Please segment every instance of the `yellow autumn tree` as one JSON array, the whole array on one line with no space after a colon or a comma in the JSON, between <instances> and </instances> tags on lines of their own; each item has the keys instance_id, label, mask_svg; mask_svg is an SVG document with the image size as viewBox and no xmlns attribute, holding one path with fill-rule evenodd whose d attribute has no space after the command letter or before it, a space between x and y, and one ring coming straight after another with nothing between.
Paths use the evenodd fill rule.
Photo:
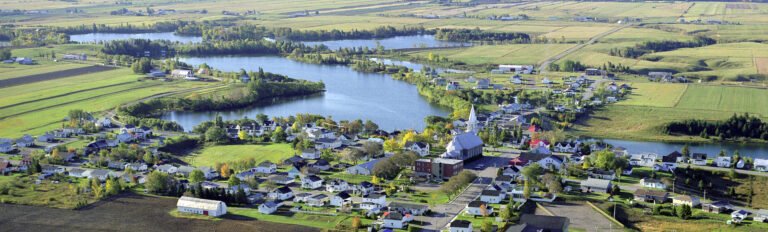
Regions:
<instances>
[{"instance_id":1,"label":"yellow autumn tree","mask_svg":"<svg viewBox=\"0 0 768 232\"><path fill-rule=\"evenodd\" d=\"M220 169L220 173L223 178L228 178L230 175L230 169L227 163L223 163L225 164L222 164Z\"/></svg>"},{"instance_id":2,"label":"yellow autumn tree","mask_svg":"<svg viewBox=\"0 0 768 232\"><path fill-rule=\"evenodd\" d=\"M238 132L238 138L241 140L245 140L247 138L247 134L245 130L242 130Z\"/></svg>"},{"instance_id":3,"label":"yellow autumn tree","mask_svg":"<svg viewBox=\"0 0 768 232\"><path fill-rule=\"evenodd\" d=\"M401 144L404 147L408 142L412 142L416 140L417 139L417 135L413 130L409 130L404 134L402 139Z\"/></svg>"}]
</instances>

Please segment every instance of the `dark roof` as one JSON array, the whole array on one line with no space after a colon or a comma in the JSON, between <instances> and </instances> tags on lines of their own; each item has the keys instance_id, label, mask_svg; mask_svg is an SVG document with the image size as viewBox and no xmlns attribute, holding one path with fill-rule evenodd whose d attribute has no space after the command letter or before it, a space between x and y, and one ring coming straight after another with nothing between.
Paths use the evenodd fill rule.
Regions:
<instances>
[{"instance_id":1,"label":"dark roof","mask_svg":"<svg viewBox=\"0 0 768 232\"><path fill-rule=\"evenodd\" d=\"M323 159L319 159L314 163L313 164L313 165L317 165L324 166L330 165L331 164L327 161Z\"/></svg>"},{"instance_id":2,"label":"dark roof","mask_svg":"<svg viewBox=\"0 0 768 232\"><path fill-rule=\"evenodd\" d=\"M475 200L477 201L473 201L468 204L469 207L480 207L482 205L487 205L487 203L483 201Z\"/></svg>"},{"instance_id":3,"label":"dark roof","mask_svg":"<svg viewBox=\"0 0 768 232\"><path fill-rule=\"evenodd\" d=\"M471 224L471 222L464 220L455 220L450 223L450 227L461 228L469 228Z\"/></svg>"},{"instance_id":4,"label":"dark roof","mask_svg":"<svg viewBox=\"0 0 768 232\"><path fill-rule=\"evenodd\" d=\"M292 192L292 190L290 188L286 187L283 187L276 189L277 192L282 194Z\"/></svg>"},{"instance_id":5,"label":"dark roof","mask_svg":"<svg viewBox=\"0 0 768 232\"><path fill-rule=\"evenodd\" d=\"M553 232L559 232L564 231L564 227L566 229L570 221L567 217L549 216L528 214L524 214L520 217L520 221L519 225L513 226L508 228L505 232L534 232L538 231Z\"/></svg>"},{"instance_id":6,"label":"dark roof","mask_svg":"<svg viewBox=\"0 0 768 232\"><path fill-rule=\"evenodd\" d=\"M346 191L341 191L343 192L340 192L336 195L339 197L343 199L347 199L351 197Z\"/></svg>"},{"instance_id":7,"label":"dark roof","mask_svg":"<svg viewBox=\"0 0 768 232\"><path fill-rule=\"evenodd\" d=\"M322 181L322 178L319 177L315 175L309 175L311 176L307 176L307 179L310 181L314 182L318 181Z\"/></svg>"},{"instance_id":8,"label":"dark roof","mask_svg":"<svg viewBox=\"0 0 768 232\"><path fill-rule=\"evenodd\" d=\"M667 162L672 163L677 162L677 158L682 156L682 154L677 151L674 151L666 156L662 157L662 162Z\"/></svg>"},{"instance_id":9,"label":"dark roof","mask_svg":"<svg viewBox=\"0 0 768 232\"><path fill-rule=\"evenodd\" d=\"M500 192L496 190L483 190L481 194L481 195L486 196L499 196L500 194Z\"/></svg>"},{"instance_id":10,"label":"dark roof","mask_svg":"<svg viewBox=\"0 0 768 232\"><path fill-rule=\"evenodd\" d=\"M403 216L401 213L397 212L390 212L386 215L385 219L396 220L402 220Z\"/></svg>"},{"instance_id":11,"label":"dark roof","mask_svg":"<svg viewBox=\"0 0 768 232\"><path fill-rule=\"evenodd\" d=\"M363 198L365 198L377 199L383 196L386 196L381 194L376 193L372 193L367 195Z\"/></svg>"},{"instance_id":12,"label":"dark roof","mask_svg":"<svg viewBox=\"0 0 768 232\"><path fill-rule=\"evenodd\" d=\"M429 207L426 205L417 204L402 202L390 202L388 206L390 208L408 209L425 210Z\"/></svg>"},{"instance_id":13,"label":"dark roof","mask_svg":"<svg viewBox=\"0 0 768 232\"><path fill-rule=\"evenodd\" d=\"M373 184L367 181L364 181L360 183L360 187L361 186L365 188L373 187Z\"/></svg>"},{"instance_id":14,"label":"dark roof","mask_svg":"<svg viewBox=\"0 0 768 232\"><path fill-rule=\"evenodd\" d=\"M703 153L693 153L692 156L693 159L705 159L707 158L707 154Z\"/></svg>"},{"instance_id":15,"label":"dark roof","mask_svg":"<svg viewBox=\"0 0 768 232\"><path fill-rule=\"evenodd\" d=\"M495 178L497 179L494 180L499 181L508 182L512 180L512 177L504 175L501 175Z\"/></svg>"}]
</instances>

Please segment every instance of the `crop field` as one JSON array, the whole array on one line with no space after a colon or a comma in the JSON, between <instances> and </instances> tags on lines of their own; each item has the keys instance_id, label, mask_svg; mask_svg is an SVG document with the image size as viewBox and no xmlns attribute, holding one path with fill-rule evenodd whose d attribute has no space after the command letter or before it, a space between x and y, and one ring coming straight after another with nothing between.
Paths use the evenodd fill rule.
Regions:
<instances>
[{"instance_id":1,"label":"crop field","mask_svg":"<svg viewBox=\"0 0 768 232\"><path fill-rule=\"evenodd\" d=\"M220 163L243 160L251 158L255 159L257 164L268 160L274 163L278 163L284 159L289 158L295 154L294 149L288 144L273 144L269 145L232 145L207 147L197 153L185 158L187 162L194 166L214 166L215 163Z\"/></svg>"},{"instance_id":2,"label":"crop field","mask_svg":"<svg viewBox=\"0 0 768 232\"><path fill-rule=\"evenodd\" d=\"M46 81L75 76L106 71L115 69L114 67L104 66L86 66L82 67L78 67L69 69L58 70L36 74L13 78L0 78L0 88L31 83L42 81ZM41 71L39 70L33 70L36 71Z\"/></svg>"},{"instance_id":3,"label":"crop field","mask_svg":"<svg viewBox=\"0 0 768 232\"><path fill-rule=\"evenodd\" d=\"M686 91L689 85L654 83L632 83L631 85L633 89L631 94L628 100L618 102L617 105L642 106L665 107L674 107Z\"/></svg>"},{"instance_id":4,"label":"crop field","mask_svg":"<svg viewBox=\"0 0 768 232\"><path fill-rule=\"evenodd\" d=\"M697 109L728 112L743 112L760 115L764 117L768 116L768 100L768 90L755 88L731 87L714 86L690 85L676 107L690 109Z\"/></svg>"},{"instance_id":5,"label":"crop field","mask_svg":"<svg viewBox=\"0 0 768 232\"><path fill-rule=\"evenodd\" d=\"M110 198L78 210L70 210L20 205L0 204L0 218L3 218L3 229L10 231L159 231L253 231L257 232L280 231L320 231L312 227L274 223L252 217L236 215L225 215L223 220L207 220L180 218L171 216L168 212L176 208L177 199L170 197L157 197L132 194L124 194L120 196ZM258 211L255 209L248 209L247 211Z\"/></svg>"},{"instance_id":6,"label":"crop field","mask_svg":"<svg viewBox=\"0 0 768 232\"><path fill-rule=\"evenodd\" d=\"M41 134L49 130L60 127L59 123L67 114L70 109L81 109L92 112L96 112L111 109L121 104L151 96L181 90L211 85L203 82L183 82L137 81L139 76L131 73L130 69L118 69L116 70L82 75L3 88L0 92L0 137L16 137L26 133L33 134Z\"/></svg>"},{"instance_id":7,"label":"crop field","mask_svg":"<svg viewBox=\"0 0 768 232\"><path fill-rule=\"evenodd\" d=\"M84 67L89 66L85 64L71 63L56 63L58 64L42 65L30 65L8 64L0 64L0 80L8 79L26 76L42 73L56 72L58 71L71 69Z\"/></svg>"},{"instance_id":8,"label":"crop field","mask_svg":"<svg viewBox=\"0 0 768 232\"><path fill-rule=\"evenodd\" d=\"M497 45L477 46L468 48L433 50L422 51L412 54L419 56L425 56L431 53L446 57L452 60L462 61L468 64L536 64L575 45L573 44L514 44L512 45Z\"/></svg>"},{"instance_id":9,"label":"crop field","mask_svg":"<svg viewBox=\"0 0 768 232\"><path fill-rule=\"evenodd\" d=\"M758 75L759 74L768 74L768 57L755 57L754 59L754 63L756 67Z\"/></svg>"}]
</instances>

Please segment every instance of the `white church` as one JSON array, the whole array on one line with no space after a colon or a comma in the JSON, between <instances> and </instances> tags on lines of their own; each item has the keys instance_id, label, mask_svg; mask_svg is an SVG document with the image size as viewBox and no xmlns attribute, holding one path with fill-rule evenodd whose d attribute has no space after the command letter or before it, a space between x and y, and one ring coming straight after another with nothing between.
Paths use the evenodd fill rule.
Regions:
<instances>
[{"instance_id":1,"label":"white church","mask_svg":"<svg viewBox=\"0 0 768 232\"><path fill-rule=\"evenodd\" d=\"M458 134L453 137L452 141L447 144L446 149L447 151L441 155L442 158L464 160L469 160L478 158L482 156L483 148L484 143L478 135L477 137L477 131L480 130L474 106L472 106L468 120L466 122L466 128L464 133Z\"/></svg>"}]
</instances>

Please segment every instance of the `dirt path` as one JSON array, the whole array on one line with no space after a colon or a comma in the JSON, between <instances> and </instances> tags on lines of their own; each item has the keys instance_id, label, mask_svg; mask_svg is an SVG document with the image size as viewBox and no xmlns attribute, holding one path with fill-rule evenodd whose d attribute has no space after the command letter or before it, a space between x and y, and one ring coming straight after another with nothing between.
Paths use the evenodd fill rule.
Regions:
<instances>
[{"instance_id":1,"label":"dirt path","mask_svg":"<svg viewBox=\"0 0 768 232\"><path fill-rule=\"evenodd\" d=\"M319 231L318 229L308 227L260 221L249 217L226 216L223 220L215 221L178 218L170 216L169 212L174 209L177 200L173 198L150 197L133 194L127 194L123 196L102 201L80 210L70 210L18 205L0 204L0 230L5 231L123 231L131 232L142 231L252 231L260 232L279 231Z\"/></svg>"},{"instance_id":2,"label":"dirt path","mask_svg":"<svg viewBox=\"0 0 768 232\"><path fill-rule=\"evenodd\" d=\"M81 75L90 73L101 72L115 69L114 67L106 66L89 66L87 67L77 68L46 73L44 73L26 76L2 80L0 80L0 88L4 88L12 86L27 84L36 82L45 81L68 77Z\"/></svg>"}]
</instances>

